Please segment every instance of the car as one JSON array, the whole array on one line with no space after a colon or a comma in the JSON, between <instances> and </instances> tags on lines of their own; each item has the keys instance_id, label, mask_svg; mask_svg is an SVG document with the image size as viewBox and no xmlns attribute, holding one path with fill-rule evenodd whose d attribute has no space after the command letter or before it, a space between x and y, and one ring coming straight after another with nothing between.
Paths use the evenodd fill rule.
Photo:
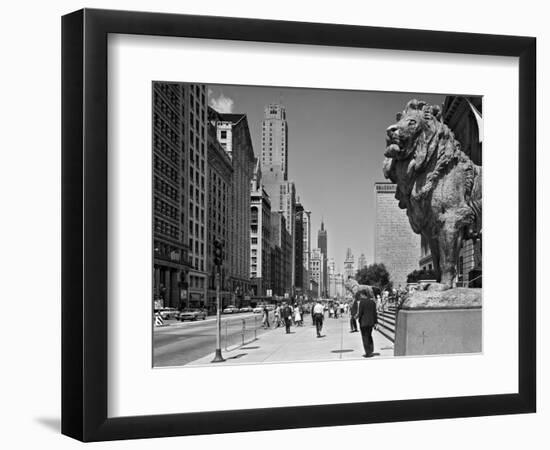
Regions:
<instances>
[{"instance_id":1,"label":"car","mask_svg":"<svg viewBox=\"0 0 550 450\"><path fill-rule=\"evenodd\" d=\"M159 310L158 312L160 316L163 320L176 319L178 316L178 310L175 308L167 307Z\"/></svg>"},{"instance_id":2,"label":"car","mask_svg":"<svg viewBox=\"0 0 550 450\"><path fill-rule=\"evenodd\" d=\"M179 313L178 318L178 320L182 322L186 320L195 321L200 319L205 320L206 318L206 311L199 309L184 309L183 311Z\"/></svg>"},{"instance_id":3,"label":"car","mask_svg":"<svg viewBox=\"0 0 550 450\"><path fill-rule=\"evenodd\" d=\"M252 312L256 314L258 314L263 313L263 312L265 305L259 305L254 308L253 308Z\"/></svg>"},{"instance_id":4,"label":"car","mask_svg":"<svg viewBox=\"0 0 550 450\"><path fill-rule=\"evenodd\" d=\"M223 309L222 313L227 314L238 313L239 311L239 310L236 306L232 305L230 305Z\"/></svg>"},{"instance_id":5,"label":"car","mask_svg":"<svg viewBox=\"0 0 550 450\"><path fill-rule=\"evenodd\" d=\"M239 312L252 312L252 308L248 306L244 307L243 307L239 309Z\"/></svg>"}]
</instances>

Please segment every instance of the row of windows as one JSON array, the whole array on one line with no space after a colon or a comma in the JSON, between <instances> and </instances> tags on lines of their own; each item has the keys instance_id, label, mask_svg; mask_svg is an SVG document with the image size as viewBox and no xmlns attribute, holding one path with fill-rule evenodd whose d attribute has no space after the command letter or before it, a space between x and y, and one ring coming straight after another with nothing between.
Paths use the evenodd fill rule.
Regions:
<instances>
[{"instance_id":1,"label":"row of windows","mask_svg":"<svg viewBox=\"0 0 550 450\"><path fill-rule=\"evenodd\" d=\"M155 192L159 192L176 202L178 201L178 191L163 180L155 175L154 180L154 186Z\"/></svg>"},{"instance_id":2,"label":"row of windows","mask_svg":"<svg viewBox=\"0 0 550 450\"><path fill-rule=\"evenodd\" d=\"M168 178L176 184L178 183L179 172L171 166L169 165L162 159L155 154L153 159L154 163L154 169L158 171Z\"/></svg>"},{"instance_id":3,"label":"row of windows","mask_svg":"<svg viewBox=\"0 0 550 450\"><path fill-rule=\"evenodd\" d=\"M155 232L160 233L173 238L179 240L179 229L175 226L164 221L158 218L155 218L154 223L154 228Z\"/></svg>"},{"instance_id":4,"label":"row of windows","mask_svg":"<svg viewBox=\"0 0 550 450\"><path fill-rule=\"evenodd\" d=\"M173 206L155 196L154 203L154 209L156 213L159 213L172 219L177 221L178 213L178 209Z\"/></svg>"},{"instance_id":5,"label":"row of windows","mask_svg":"<svg viewBox=\"0 0 550 450\"><path fill-rule=\"evenodd\" d=\"M154 95L154 105L156 109L162 112L164 116L168 119L171 124L177 131L180 120L177 114L173 110L159 95Z\"/></svg>"},{"instance_id":6,"label":"row of windows","mask_svg":"<svg viewBox=\"0 0 550 450\"><path fill-rule=\"evenodd\" d=\"M168 139L172 144L177 145L179 136L176 132L172 130L172 129L165 120L163 120L155 111L154 116L154 128L160 131L160 133Z\"/></svg>"},{"instance_id":7,"label":"row of windows","mask_svg":"<svg viewBox=\"0 0 550 450\"><path fill-rule=\"evenodd\" d=\"M154 135L154 150L160 153L174 164L177 166L178 162L178 156L177 152L170 147L161 137L161 136L156 133Z\"/></svg>"},{"instance_id":8,"label":"row of windows","mask_svg":"<svg viewBox=\"0 0 550 450\"><path fill-rule=\"evenodd\" d=\"M189 187L189 193L190 199L200 203L201 207L205 205L205 194L200 192L198 188L194 189L192 184L190 184Z\"/></svg>"},{"instance_id":9,"label":"row of windows","mask_svg":"<svg viewBox=\"0 0 550 450\"><path fill-rule=\"evenodd\" d=\"M156 86L174 106L177 109L179 105L179 97L176 93L175 90L177 89L177 85L172 85L165 83L156 83Z\"/></svg>"},{"instance_id":10,"label":"row of windows","mask_svg":"<svg viewBox=\"0 0 550 450\"><path fill-rule=\"evenodd\" d=\"M191 201L189 209L190 217L191 218L195 218L198 220L204 221L204 208L199 208L199 205L194 205Z\"/></svg>"},{"instance_id":11,"label":"row of windows","mask_svg":"<svg viewBox=\"0 0 550 450\"><path fill-rule=\"evenodd\" d=\"M203 239L204 241L204 225L202 224L198 225L200 224L198 222L194 223L193 220L189 220L189 235L193 235L197 238Z\"/></svg>"}]
</instances>

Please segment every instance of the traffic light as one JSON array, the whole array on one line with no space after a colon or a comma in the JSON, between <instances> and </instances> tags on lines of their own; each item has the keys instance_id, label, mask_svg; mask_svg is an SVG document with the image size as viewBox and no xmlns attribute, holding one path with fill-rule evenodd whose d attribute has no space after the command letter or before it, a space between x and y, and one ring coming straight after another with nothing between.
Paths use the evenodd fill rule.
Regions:
<instances>
[{"instance_id":1,"label":"traffic light","mask_svg":"<svg viewBox=\"0 0 550 450\"><path fill-rule=\"evenodd\" d=\"M219 267L222 266L223 260L223 244L220 240L216 239L215 239L213 243L214 247L214 264Z\"/></svg>"}]
</instances>

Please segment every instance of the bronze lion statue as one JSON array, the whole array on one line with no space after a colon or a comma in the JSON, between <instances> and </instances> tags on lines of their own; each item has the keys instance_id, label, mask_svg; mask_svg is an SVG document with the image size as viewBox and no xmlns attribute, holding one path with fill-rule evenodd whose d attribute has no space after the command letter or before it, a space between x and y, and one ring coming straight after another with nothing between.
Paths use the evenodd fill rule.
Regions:
<instances>
[{"instance_id":1,"label":"bronze lion statue","mask_svg":"<svg viewBox=\"0 0 550 450\"><path fill-rule=\"evenodd\" d=\"M436 105L430 105L422 101L412 100L407 103L404 111L398 114L396 123L387 128L385 158L383 168L384 176L397 185L395 197L401 209L406 209L410 224L414 232L422 235L428 241L440 287L444 289L451 288L456 275L460 249L463 239L481 239L481 218L482 176L481 167L474 164L466 154L461 151L461 146L448 126L443 123L441 108Z\"/></svg>"}]
</instances>

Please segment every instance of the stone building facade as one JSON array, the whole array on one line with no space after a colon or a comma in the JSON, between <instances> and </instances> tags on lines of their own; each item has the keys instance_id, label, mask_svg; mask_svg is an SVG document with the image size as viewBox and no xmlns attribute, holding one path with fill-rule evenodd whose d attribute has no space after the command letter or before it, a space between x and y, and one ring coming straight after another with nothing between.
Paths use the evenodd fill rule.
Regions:
<instances>
[{"instance_id":1,"label":"stone building facade","mask_svg":"<svg viewBox=\"0 0 550 450\"><path fill-rule=\"evenodd\" d=\"M283 296L292 294L292 266L291 262L292 254L292 240L290 235L287 230L286 220L282 212L275 212L271 211L271 244L274 257L271 261L272 267L272 277L273 295Z\"/></svg>"},{"instance_id":2,"label":"stone building facade","mask_svg":"<svg viewBox=\"0 0 550 450\"><path fill-rule=\"evenodd\" d=\"M327 231L324 227L324 221L321 221L321 227L318 233L318 248L321 250L322 256L323 274L321 280L321 292L323 297L328 297L329 294L328 271L327 263L328 259L327 248L328 240Z\"/></svg>"},{"instance_id":3,"label":"stone building facade","mask_svg":"<svg viewBox=\"0 0 550 450\"><path fill-rule=\"evenodd\" d=\"M252 292L250 278L250 184L253 174L255 159L247 118L245 114L220 114L210 108L211 119L216 122L217 138L231 160L233 169L231 186L230 231L229 245L226 252L229 263L229 271L228 278L229 286L234 296L234 303L239 306L249 301Z\"/></svg>"},{"instance_id":4,"label":"stone building facade","mask_svg":"<svg viewBox=\"0 0 550 450\"><path fill-rule=\"evenodd\" d=\"M296 204L295 227L294 245L295 249L294 254L295 261L294 266L295 273L294 277L295 295L307 295L308 285L308 270L306 265L309 258L305 256L305 252L304 245L305 241L304 236L307 231L306 228L308 225L307 213L304 209L303 205L298 201Z\"/></svg>"},{"instance_id":5,"label":"stone building facade","mask_svg":"<svg viewBox=\"0 0 550 450\"><path fill-rule=\"evenodd\" d=\"M355 278L357 270L357 268L355 264L355 258L350 247L346 251L346 256L344 262L344 277L347 281L348 277L350 277Z\"/></svg>"},{"instance_id":6,"label":"stone building facade","mask_svg":"<svg viewBox=\"0 0 550 450\"><path fill-rule=\"evenodd\" d=\"M407 282L407 275L418 267L418 261L421 253L420 246L420 236L413 232L405 210L400 209L395 199L396 185L392 183L380 182L375 184L375 212L376 216L375 233L375 245L374 262L384 264L390 275L390 280L395 288L404 287Z\"/></svg>"},{"instance_id":7,"label":"stone building facade","mask_svg":"<svg viewBox=\"0 0 550 450\"><path fill-rule=\"evenodd\" d=\"M316 298L322 298L323 296L322 282L323 276L323 255L321 249L316 248L311 251L310 262L311 277L312 283L313 296Z\"/></svg>"},{"instance_id":8,"label":"stone building facade","mask_svg":"<svg viewBox=\"0 0 550 450\"><path fill-rule=\"evenodd\" d=\"M207 216L205 210L206 206L207 140L207 102L205 85L195 84L154 82L153 87L153 238L154 250L153 273L153 295L156 305L180 308L187 306L204 306L206 301L207 275L206 232ZM198 216L194 213L198 206Z\"/></svg>"},{"instance_id":9,"label":"stone building facade","mask_svg":"<svg viewBox=\"0 0 550 450\"><path fill-rule=\"evenodd\" d=\"M250 276L255 296L266 296L271 286L271 203L268 195L263 187L261 171L259 161L257 161L253 178L251 182L250 204L251 212L250 237L250 254L251 261L250 272Z\"/></svg>"},{"instance_id":10,"label":"stone building facade","mask_svg":"<svg viewBox=\"0 0 550 450\"><path fill-rule=\"evenodd\" d=\"M216 268L212 257L214 250L213 244L216 239L222 242L226 254L230 241L230 212L232 188L231 186L233 169L231 160L217 139L215 126L209 122L208 131L208 194L207 199L208 223L207 246L209 279L208 284L208 291L207 308L211 313L215 313L216 303ZM220 272L220 294L222 308L231 302L231 292L227 277L230 270L229 262L225 256Z\"/></svg>"}]
</instances>

